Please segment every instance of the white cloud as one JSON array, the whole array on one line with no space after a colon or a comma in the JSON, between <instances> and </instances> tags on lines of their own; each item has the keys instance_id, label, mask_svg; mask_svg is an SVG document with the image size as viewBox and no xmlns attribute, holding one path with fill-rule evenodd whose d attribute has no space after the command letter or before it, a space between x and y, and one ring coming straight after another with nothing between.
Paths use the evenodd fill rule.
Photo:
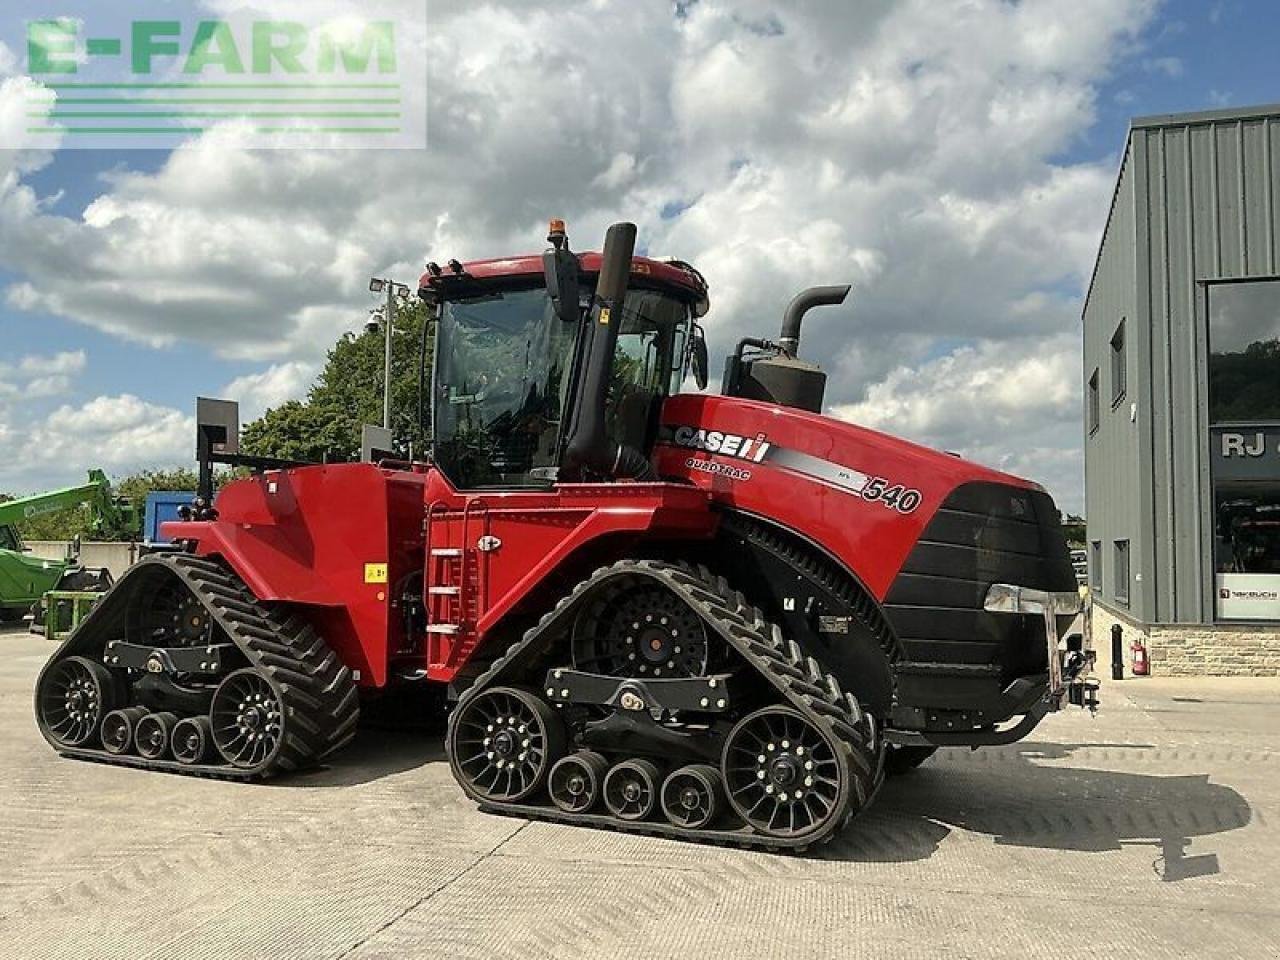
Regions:
<instances>
[{"instance_id":1,"label":"white cloud","mask_svg":"<svg viewBox=\"0 0 1280 960\"><path fill-rule=\"evenodd\" d=\"M1180 58L1169 56L1164 57L1150 58L1144 61L1143 66L1148 73L1159 74L1167 78L1176 78L1184 74L1184 64Z\"/></svg>"},{"instance_id":2,"label":"white cloud","mask_svg":"<svg viewBox=\"0 0 1280 960\"><path fill-rule=\"evenodd\" d=\"M1034 479L1054 492L1061 508L1080 514L1083 461L1079 447L1081 429L1080 346L1077 338L1068 334L1042 340L1024 341L991 341L963 346L943 356L914 366L901 365L868 390L864 401L836 406L832 412L841 418L953 452L1004 471Z\"/></svg>"},{"instance_id":3,"label":"white cloud","mask_svg":"<svg viewBox=\"0 0 1280 960\"><path fill-rule=\"evenodd\" d=\"M266 405L296 394L337 335L360 324L367 306L366 277L384 272L412 282L423 262L538 250L547 216L565 216L578 249L595 247L611 219L634 219L648 248L695 262L712 284L712 348L724 352L738 336L773 334L786 302L801 286L847 281L856 285L849 307L815 312L806 325L802 355L820 358L831 374L829 401L871 416L874 403L903 404L910 371L934 370L941 353L976 377L982 364L1005 370L1001 344L1025 359L1061 350L1060 337L1078 326L1079 299L1106 214L1115 160L1068 164L1059 159L1092 126L1098 86L1119 58L1139 56L1138 41L1156 0L1108 0L938 3L934 0L817 0L781 6L760 0L700 0L675 17L666 4L524 1L434 7L428 36L430 148L427 152L257 151L238 149L234 131L218 130L175 152L155 174L115 173L80 216L56 216L0 164L0 263L24 277L6 293L11 306L54 313L123 337L158 345L196 341L224 356L274 364L227 386ZM919 435L1001 457L1001 445L1037 470L1060 464L1079 438L1043 434L1040 403L1008 406L1003 437L967 435L943 403L903 408ZM1054 371L1074 385L1079 371Z\"/></svg>"},{"instance_id":4,"label":"white cloud","mask_svg":"<svg viewBox=\"0 0 1280 960\"><path fill-rule=\"evenodd\" d=\"M81 481L86 467L100 467L118 476L142 469L190 465L193 457L194 419L178 411L145 401L133 395L99 396L83 404L62 403L48 411L43 402L68 397L87 362L85 351L71 351L48 355L30 355L0 363L0 492L28 493Z\"/></svg>"},{"instance_id":5,"label":"white cloud","mask_svg":"<svg viewBox=\"0 0 1280 960\"><path fill-rule=\"evenodd\" d=\"M245 375L235 379L222 390L221 397L238 401L240 405L242 423L246 423L261 416L267 409L277 407L290 400L303 398L319 372L319 365L303 362L289 362L274 365L259 373Z\"/></svg>"}]
</instances>

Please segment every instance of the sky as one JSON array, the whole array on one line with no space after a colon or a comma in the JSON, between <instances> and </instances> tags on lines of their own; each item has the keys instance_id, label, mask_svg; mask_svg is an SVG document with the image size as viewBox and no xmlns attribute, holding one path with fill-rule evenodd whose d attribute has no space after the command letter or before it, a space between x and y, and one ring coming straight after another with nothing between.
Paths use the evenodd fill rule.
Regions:
<instances>
[{"instance_id":1,"label":"sky","mask_svg":"<svg viewBox=\"0 0 1280 960\"><path fill-rule=\"evenodd\" d=\"M800 353L828 370L827 412L1041 481L1068 512L1083 511L1080 311L1131 116L1280 101L1273 64L1280 9L1268 2L1159 0L788 0L520 0L429 5L426 150L251 150L215 128L170 151L14 150L24 65L18 52L0 44L0 492L25 493L73 482L94 465L116 475L192 462L196 395L238 398L247 418L306 391L332 342L368 319L367 277L391 275L413 286L425 263L540 251L549 217L566 218L575 249L595 249L610 221L636 221L645 251L692 261L708 278L713 306L706 323L714 358L742 336L774 334L788 299L806 285L852 282L848 304L811 314Z\"/></svg>"}]
</instances>

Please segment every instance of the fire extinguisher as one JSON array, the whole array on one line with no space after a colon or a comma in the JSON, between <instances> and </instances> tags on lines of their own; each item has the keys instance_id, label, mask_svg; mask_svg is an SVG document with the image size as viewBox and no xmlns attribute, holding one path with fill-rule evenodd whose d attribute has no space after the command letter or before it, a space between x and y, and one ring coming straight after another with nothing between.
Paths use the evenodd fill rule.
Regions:
<instances>
[{"instance_id":1,"label":"fire extinguisher","mask_svg":"<svg viewBox=\"0 0 1280 960\"><path fill-rule=\"evenodd\" d=\"M1131 653L1132 671L1135 676L1145 676L1149 675L1149 662L1147 654L1147 649L1141 640L1135 639L1131 645Z\"/></svg>"}]
</instances>

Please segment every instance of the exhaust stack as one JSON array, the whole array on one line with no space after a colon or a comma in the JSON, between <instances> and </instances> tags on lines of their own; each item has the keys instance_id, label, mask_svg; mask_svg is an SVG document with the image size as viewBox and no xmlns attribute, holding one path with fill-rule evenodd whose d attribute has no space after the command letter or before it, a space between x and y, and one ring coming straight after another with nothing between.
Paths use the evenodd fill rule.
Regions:
<instances>
[{"instance_id":1,"label":"exhaust stack","mask_svg":"<svg viewBox=\"0 0 1280 960\"><path fill-rule=\"evenodd\" d=\"M783 354L793 358L797 356L800 339L801 324L806 313L817 306L843 304L852 287L847 285L818 286L804 290L794 298L786 309L779 342Z\"/></svg>"},{"instance_id":2,"label":"exhaust stack","mask_svg":"<svg viewBox=\"0 0 1280 960\"><path fill-rule=\"evenodd\" d=\"M579 480L592 476L647 478L652 472L648 458L638 451L610 443L606 431L606 403L624 304L629 282L637 230L633 223L616 223L607 231L595 296L583 332L576 392L560 473L562 479Z\"/></svg>"},{"instance_id":3,"label":"exhaust stack","mask_svg":"<svg viewBox=\"0 0 1280 960\"><path fill-rule=\"evenodd\" d=\"M850 285L810 287L797 295L787 308L778 342L749 338L742 340L727 361L722 388L723 394L821 413L824 402L826 375L818 366L798 359L801 324L808 311L818 306L843 304L851 289ZM750 356L743 356L748 349L760 351Z\"/></svg>"}]
</instances>

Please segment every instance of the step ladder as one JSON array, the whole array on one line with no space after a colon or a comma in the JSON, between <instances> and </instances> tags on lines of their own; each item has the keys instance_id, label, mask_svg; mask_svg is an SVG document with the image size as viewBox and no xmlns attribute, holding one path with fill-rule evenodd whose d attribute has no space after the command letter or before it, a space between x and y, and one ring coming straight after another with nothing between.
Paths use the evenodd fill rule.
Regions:
<instances>
[{"instance_id":1,"label":"step ladder","mask_svg":"<svg viewBox=\"0 0 1280 960\"><path fill-rule=\"evenodd\" d=\"M428 675L438 679L446 679L456 664L466 659L477 640L476 625L483 611L485 580L478 552L473 545L485 532L487 511L477 497L467 501L460 514L438 501L429 506L425 523L426 533L425 595Z\"/></svg>"}]
</instances>

